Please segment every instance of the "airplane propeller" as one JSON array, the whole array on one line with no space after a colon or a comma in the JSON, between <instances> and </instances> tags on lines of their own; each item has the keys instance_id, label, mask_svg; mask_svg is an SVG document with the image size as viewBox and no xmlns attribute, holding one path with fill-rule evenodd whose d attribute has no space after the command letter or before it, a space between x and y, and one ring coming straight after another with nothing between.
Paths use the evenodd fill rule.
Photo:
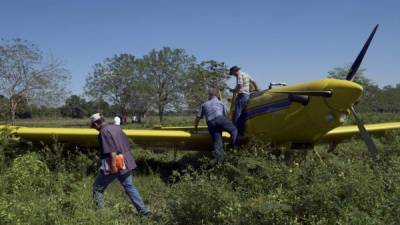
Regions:
<instances>
[{"instance_id":1,"label":"airplane propeller","mask_svg":"<svg viewBox=\"0 0 400 225\"><path fill-rule=\"evenodd\" d=\"M369 151L373 160L375 161L376 160L377 150L376 146L372 139L365 128L363 123L359 118L353 106L350 109L355 119L355 120L360 132L360 135L366 144Z\"/></svg>"},{"instance_id":2,"label":"airplane propeller","mask_svg":"<svg viewBox=\"0 0 400 225\"><path fill-rule=\"evenodd\" d=\"M356 59L353 63L346 77L346 80L352 81L354 78L358 70L367 51L372 40L379 25L378 23L374 28L367 40L359 54Z\"/></svg>"},{"instance_id":3,"label":"airplane propeller","mask_svg":"<svg viewBox=\"0 0 400 225\"><path fill-rule=\"evenodd\" d=\"M353 106L350 109L353 116L354 116L355 120L360 132L360 135L366 144L369 151L373 160L375 161L376 159L377 149L375 144L370 136L367 131L363 123L360 119ZM358 70L367 51L372 40L379 25L380 24L377 24L369 36L367 40L362 49L353 63L346 77L346 80L353 81L354 78Z\"/></svg>"}]
</instances>

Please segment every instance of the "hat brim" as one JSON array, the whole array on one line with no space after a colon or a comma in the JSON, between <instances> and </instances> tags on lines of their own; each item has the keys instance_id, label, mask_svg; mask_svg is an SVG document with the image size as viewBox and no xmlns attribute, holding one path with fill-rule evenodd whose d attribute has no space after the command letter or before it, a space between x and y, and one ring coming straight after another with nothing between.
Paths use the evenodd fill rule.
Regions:
<instances>
[{"instance_id":1,"label":"hat brim","mask_svg":"<svg viewBox=\"0 0 400 225\"><path fill-rule=\"evenodd\" d=\"M238 67L235 67L231 69L229 73L229 75L235 75L233 74L241 69L242 68Z\"/></svg>"}]
</instances>

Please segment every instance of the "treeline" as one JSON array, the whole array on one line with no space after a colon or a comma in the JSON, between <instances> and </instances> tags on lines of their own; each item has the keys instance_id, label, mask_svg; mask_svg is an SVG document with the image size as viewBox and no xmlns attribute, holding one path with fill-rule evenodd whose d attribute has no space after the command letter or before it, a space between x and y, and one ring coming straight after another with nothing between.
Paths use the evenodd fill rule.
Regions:
<instances>
[{"instance_id":1,"label":"treeline","mask_svg":"<svg viewBox=\"0 0 400 225\"><path fill-rule=\"evenodd\" d=\"M139 59L131 54L121 54L108 58L94 66L94 71L87 76L85 88L85 94L91 99L108 102L115 106L116 113L123 115L136 115L140 117L152 110L157 113L161 123L165 113L170 112L195 111L200 102L206 98L208 88L212 87L221 90L221 94L226 89L227 69L226 64L212 60L198 62L194 56L188 54L182 49L173 49L166 47L160 50L153 50Z\"/></svg>"},{"instance_id":2,"label":"treeline","mask_svg":"<svg viewBox=\"0 0 400 225\"><path fill-rule=\"evenodd\" d=\"M44 58L42 53L36 46L25 40L16 39L2 42L0 46L0 120L9 120L13 121L17 118L48 117L64 117L81 118L86 117L95 112L100 112L107 116L135 116L140 119L146 114L157 114L162 122L163 116L167 113L192 113L196 110L199 103L206 99L208 88L212 87L220 90L221 97L227 97L226 87L227 73L227 67L224 63L213 60L208 60L199 62L196 57L187 53L182 49L174 49L167 47L157 50L153 50L142 57L127 53L116 55L94 65L93 70L87 75L83 96L69 95L65 88L69 78L69 73L58 60ZM355 81L361 84L364 88L363 96L356 106L360 112L381 112L400 113L400 84L381 88L372 81L364 77L365 70L359 70ZM328 72L330 77L343 79L347 73L349 67L339 67Z\"/></svg>"},{"instance_id":3,"label":"treeline","mask_svg":"<svg viewBox=\"0 0 400 225\"><path fill-rule=\"evenodd\" d=\"M209 60L198 62L195 56L187 54L184 49L172 49L166 46L160 50L153 50L140 58L128 53L116 55L94 65L93 71L88 74L84 88L84 97L74 96L67 97L65 90L65 85L69 75L62 65L56 61L48 63L43 58L42 54L36 46L25 40L16 39L3 42L0 46L0 119L9 118L12 122L16 118L28 118L38 116L53 116L84 117L94 112L101 112L106 115L130 116L135 115L140 118L147 113L157 113L161 122L165 113L178 113L195 111L200 102L206 99L208 88L218 88L223 98L226 89L227 67L224 63L213 60ZM65 104L59 108L60 103Z\"/></svg>"},{"instance_id":4,"label":"treeline","mask_svg":"<svg viewBox=\"0 0 400 225\"><path fill-rule=\"evenodd\" d=\"M51 117L56 118L62 117L77 118L81 118L88 117L94 112L99 111L103 112L105 116L115 116L115 106L111 105L104 101L88 101L84 98L76 95L72 95L67 97L64 104L59 107L55 107L40 105L31 104L27 102L22 102L18 108L15 113L16 118L24 119L33 118L47 118ZM9 117L9 112L3 108L0 111L0 120L7 120ZM10 100L0 97L0 105L5 106Z\"/></svg>"}]
</instances>

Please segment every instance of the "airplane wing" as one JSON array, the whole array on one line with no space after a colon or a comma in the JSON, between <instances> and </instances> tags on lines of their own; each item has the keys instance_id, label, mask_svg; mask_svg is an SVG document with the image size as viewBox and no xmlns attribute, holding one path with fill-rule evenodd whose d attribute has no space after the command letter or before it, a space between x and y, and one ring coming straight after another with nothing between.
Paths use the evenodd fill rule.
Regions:
<instances>
[{"instance_id":1,"label":"airplane wing","mask_svg":"<svg viewBox=\"0 0 400 225\"><path fill-rule=\"evenodd\" d=\"M178 150L199 150L208 151L212 149L212 143L210 135L206 132L195 133L185 130L156 130L134 129L125 129L124 131L129 138L136 144L143 147L160 149L165 148L172 148ZM75 128L42 128L6 126L0 126L0 133L2 129L8 129L14 135L25 140L36 141L40 141L49 143L55 140L64 143L68 143L83 146L94 146L98 145L98 138L97 140L98 133L95 129ZM222 136L226 142L230 137L228 133L224 132Z\"/></svg>"},{"instance_id":2,"label":"airplane wing","mask_svg":"<svg viewBox=\"0 0 400 225\"><path fill-rule=\"evenodd\" d=\"M169 127L155 126L154 125L153 130L171 130L188 131L193 132L195 130L194 126L183 126ZM198 131L207 131L208 127L206 126L198 126Z\"/></svg>"},{"instance_id":3,"label":"airplane wing","mask_svg":"<svg viewBox=\"0 0 400 225\"><path fill-rule=\"evenodd\" d=\"M340 141L346 139L348 139L359 136L359 130L357 126L358 125L351 125L347 126L342 126L334 129L330 131L321 138L321 141L324 142ZM392 122L388 123L368 124L365 127L369 134L374 135L381 135L388 131L393 130L400 129L400 122Z\"/></svg>"},{"instance_id":4,"label":"airplane wing","mask_svg":"<svg viewBox=\"0 0 400 225\"><path fill-rule=\"evenodd\" d=\"M212 149L212 142L210 136L206 130L206 127L201 127L198 134L193 132L193 127L166 127L149 130L141 129L125 129L124 131L133 143L146 148L161 149L165 148L179 150L189 150L208 151ZM50 143L55 140L63 143L74 144L81 146L97 146L98 142L97 137L99 132L94 129L76 128L39 128L27 127L5 126L0 126L0 131L6 129L16 136L23 139L32 141ZM356 125L337 127L321 137L321 142L334 142L352 138L359 136L359 131ZM365 126L369 133L375 135L379 135L391 130L400 129L400 122L393 122L391 123L369 124ZM230 135L224 131L223 136L225 142L228 142Z\"/></svg>"}]
</instances>

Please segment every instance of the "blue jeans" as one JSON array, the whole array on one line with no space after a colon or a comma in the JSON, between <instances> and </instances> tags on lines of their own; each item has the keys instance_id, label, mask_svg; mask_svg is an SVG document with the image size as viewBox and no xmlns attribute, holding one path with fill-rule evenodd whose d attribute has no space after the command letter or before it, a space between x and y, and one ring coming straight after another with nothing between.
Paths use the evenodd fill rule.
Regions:
<instances>
[{"instance_id":1,"label":"blue jeans","mask_svg":"<svg viewBox=\"0 0 400 225\"><path fill-rule=\"evenodd\" d=\"M250 97L250 95L241 93L241 94L238 95L235 102L235 110L233 116L232 121L238 129L239 135L244 135L244 125L245 119L243 115L245 115L243 113L246 107L248 101Z\"/></svg>"},{"instance_id":2,"label":"blue jeans","mask_svg":"<svg viewBox=\"0 0 400 225\"><path fill-rule=\"evenodd\" d=\"M144 205L139 193L132 181L131 171L120 173L107 175L103 175L105 174L101 170L95 181L93 187L93 195L95 202L98 207L104 207L104 192L108 185L117 178L125 190L131 201L137 210L139 214L147 214L149 211Z\"/></svg>"},{"instance_id":3,"label":"blue jeans","mask_svg":"<svg viewBox=\"0 0 400 225\"><path fill-rule=\"evenodd\" d=\"M224 149L222 135L222 131L227 131L231 136L231 145L236 148L238 144L237 139L238 133L236 128L231 121L230 121L224 116L220 116L208 122L207 123L209 132L212 138L214 151L215 151L215 155L218 163L222 163L224 159Z\"/></svg>"}]
</instances>

